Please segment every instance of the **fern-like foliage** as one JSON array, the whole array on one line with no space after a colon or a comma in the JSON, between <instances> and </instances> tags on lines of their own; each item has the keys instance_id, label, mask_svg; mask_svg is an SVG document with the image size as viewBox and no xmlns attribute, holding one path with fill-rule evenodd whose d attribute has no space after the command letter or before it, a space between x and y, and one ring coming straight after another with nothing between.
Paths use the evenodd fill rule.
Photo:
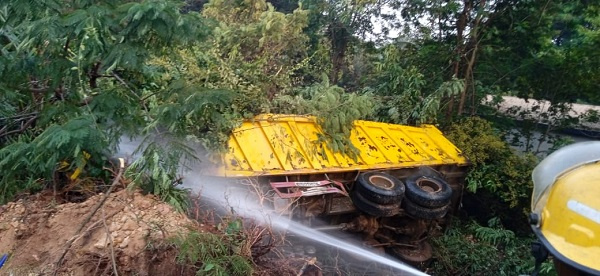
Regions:
<instances>
[{"instance_id":1,"label":"fern-like foliage","mask_svg":"<svg viewBox=\"0 0 600 276\"><path fill-rule=\"evenodd\" d=\"M498 218L493 218L488 222L488 226L482 226L470 220L465 221L457 219L449 230L443 236L433 239L435 261L431 267L435 275L488 275L491 271L495 275L516 275L530 273L534 266L534 260L530 253L530 244L535 239L531 236L518 237L512 231L504 229Z\"/></svg>"},{"instance_id":2,"label":"fern-like foliage","mask_svg":"<svg viewBox=\"0 0 600 276\"><path fill-rule=\"evenodd\" d=\"M61 125L52 125L44 130L41 134L32 139L26 136L21 136L15 141L0 150L0 169L3 173L0 177L0 202L4 203L21 190L34 188L41 188L50 184L54 181L54 173L59 169L71 171L77 168L84 171L89 169L93 176L100 175L100 171L88 167L92 166L86 159L91 155L100 160L105 160L105 153L110 145L106 135L97 125L93 117L89 116L80 116L72 119Z\"/></svg>"},{"instance_id":3,"label":"fern-like foliage","mask_svg":"<svg viewBox=\"0 0 600 276\"><path fill-rule=\"evenodd\" d=\"M514 246L515 238L516 238L515 233L511 231L503 228L499 218L495 217L488 221L489 227L482 227L475 224L473 227L475 233L475 237L490 244L495 245L507 245Z\"/></svg>"},{"instance_id":4,"label":"fern-like foliage","mask_svg":"<svg viewBox=\"0 0 600 276\"><path fill-rule=\"evenodd\" d=\"M160 197L163 201L173 205L177 210L182 212L188 209L188 191L178 187L182 180L178 174L181 159L194 159L196 155L194 151L186 145L180 142L176 139L169 139L165 137L159 137L164 139L159 139L155 136L145 139L140 148L142 151L142 158L139 158L131 164L127 170L125 175L134 182L135 187L140 187L147 192L155 194Z\"/></svg>"},{"instance_id":5,"label":"fern-like foliage","mask_svg":"<svg viewBox=\"0 0 600 276\"><path fill-rule=\"evenodd\" d=\"M157 105L152 109L151 114L156 120L148 127L160 126L166 128L170 132L179 134L184 136L189 135L195 136L205 148L215 151L223 150L226 146L231 130L240 124L243 119L242 113L235 101L242 99L244 95L228 90L218 89L209 89L187 84L183 81L178 81L169 86L170 97L152 103Z\"/></svg>"},{"instance_id":6,"label":"fern-like foliage","mask_svg":"<svg viewBox=\"0 0 600 276\"><path fill-rule=\"evenodd\" d=\"M381 58L375 64L374 80L372 86L364 89L373 93L377 99L374 119L388 122L413 125L417 125L425 123L436 123L441 110L446 106L453 96L459 95L464 88L464 81L459 79L452 79L446 82L430 83L425 77L421 70L407 62L402 50L392 44L383 49ZM427 87L437 87L437 89L426 91Z\"/></svg>"},{"instance_id":7,"label":"fern-like foliage","mask_svg":"<svg viewBox=\"0 0 600 276\"><path fill-rule=\"evenodd\" d=\"M444 82L432 93L426 96L412 111L410 115L410 120L417 124L430 123L435 122L445 104L444 101L450 99L454 96L459 95L464 88L464 80L456 79L452 79L452 80Z\"/></svg>"},{"instance_id":8,"label":"fern-like foliage","mask_svg":"<svg viewBox=\"0 0 600 276\"><path fill-rule=\"evenodd\" d=\"M159 72L146 61L152 56L178 54L170 49L204 39L210 30L198 13L180 14L180 1L161 0L147 1L109 0L105 1L68 1L46 0L39 1L19 0L0 1L0 146L0 168L4 174L0 177L1 201L5 201L22 189L40 188L58 180L55 172L78 169L90 176L102 174L107 153L111 152L122 134L136 135L153 126L168 123L156 105L179 104L169 100L172 91L161 86ZM194 101L197 105L203 98ZM164 190L152 189L158 193Z\"/></svg>"},{"instance_id":9,"label":"fern-like foliage","mask_svg":"<svg viewBox=\"0 0 600 276\"><path fill-rule=\"evenodd\" d=\"M212 275L216 276L227 275L252 275L253 269L250 261L245 257L235 253L234 247L239 246L230 240L230 234L223 233L224 236L218 235L211 233L201 233L193 231L185 235L181 235L173 239L173 243L179 250L177 261L181 263L189 264L198 266L197 275Z\"/></svg>"},{"instance_id":10,"label":"fern-like foliage","mask_svg":"<svg viewBox=\"0 0 600 276\"><path fill-rule=\"evenodd\" d=\"M295 96L287 95L283 95L276 98L273 102L273 108L276 112L307 115L312 115L317 117L317 121L322 130L316 143L325 143L332 151L345 153L352 157L356 157L358 150L349 140L354 121L369 116L373 110L373 105L368 94L359 95L354 93L346 93L342 88L330 84L327 76L323 75L323 81L320 83L316 83L311 86L298 90Z\"/></svg>"}]
</instances>

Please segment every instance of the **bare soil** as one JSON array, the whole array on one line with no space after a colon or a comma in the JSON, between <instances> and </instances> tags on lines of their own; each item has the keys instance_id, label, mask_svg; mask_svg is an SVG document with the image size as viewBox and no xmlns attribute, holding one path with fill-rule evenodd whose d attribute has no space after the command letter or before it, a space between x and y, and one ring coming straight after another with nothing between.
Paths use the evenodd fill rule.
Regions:
<instances>
[{"instance_id":1,"label":"bare soil","mask_svg":"<svg viewBox=\"0 0 600 276\"><path fill-rule=\"evenodd\" d=\"M42 193L19 200L0 207L0 256L9 253L9 259L0 270L0 275L51 275L58 271L57 275L111 275L116 270L119 274L130 275L195 275L190 269L180 265L175 260L177 250L169 245L168 239L191 228L202 231L210 231L211 226L204 226L176 211L170 206L151 195L144 195L137 191L121 190L110 195L105 203L85 226L79 235L75 233L85 219L102 198L103 194L96 195L81 203L55 204L52 195ZM56 270L56 264L65 250L65 244L71 239L75 239L61 266Z\"/></svg>"},{"instance_id":2,"label":"bare soil","mask_svg":"<svg viewBox=\"0 0 600 276\"><path fill-rule=\"evenodd\" d=\"M0 270L0 276L41 275L195 275L197 267L177 262L178 249L174 247L170 239L177 235L184 235L190 231L220 233L211 211L199 206L197 200L188 217L152 195L145 195L138 191L120 190L109 195L106 201L78 235L77 230L102 199L105 194L97 194L80 203L57 203L51 191L43 192L0 206L0 255L9 254L8 260ZM283 276L292 275L317 276L322 275L319 267L312 264L313 258L291 257L275 254L276 250L266 255L254 259L254 275L274 275ZM56 264L66 249L66 245L70 240L74 240L60 266Z\"/></svg>"}]
</instances>

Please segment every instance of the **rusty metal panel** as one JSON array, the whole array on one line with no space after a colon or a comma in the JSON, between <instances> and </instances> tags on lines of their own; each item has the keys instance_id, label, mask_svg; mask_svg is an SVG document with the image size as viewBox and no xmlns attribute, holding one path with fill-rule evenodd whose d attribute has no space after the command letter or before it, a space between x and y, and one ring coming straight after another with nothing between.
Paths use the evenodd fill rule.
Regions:
<instances>
[{"instance_id":1,"label":"rusty metal panel","mask_svg":"<svg viewBox=\"0 0 600 276\"><path fill-rule=\"evenodd\" d=\"M240 127L234 130L229 141L228 150L222 157L223 165L218 174L231 177L242 176L310 174L379 169L396 169L428 165L467 165L468 161L462 154L436 127L429 125L415 127L367 121L355 121L351 134L350 141L361 151L356 159L341 153L334 152L324 144L318 142L318 136L322 131L312 116L263 114L243 123Z\"/></svg>"}]
</instances>

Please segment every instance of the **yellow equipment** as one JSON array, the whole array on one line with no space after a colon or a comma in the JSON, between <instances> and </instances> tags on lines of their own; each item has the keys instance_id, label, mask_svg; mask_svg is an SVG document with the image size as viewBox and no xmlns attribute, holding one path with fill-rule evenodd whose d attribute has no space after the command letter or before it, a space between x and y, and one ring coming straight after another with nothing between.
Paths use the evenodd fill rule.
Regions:
<instances>
[{"instance_id":1,"label":"yellow equipment","mask_svg":"<svg viewBox=\"0 0 600 276\"><path fill-rule=\"evenodd\" d=\"M69 173L69 179L73 181L78 179L78 178L82 172L82 168L86 165L91 156L88 152L84 151L83 152L84 159L83 162L83 166L81 167L76 167L73 173ZM70 164L66 161L63 161L59 163L58 171L64 172L69 169Z\"/></svg>"},{"instance_id":2,"label":"yellow equipment","mask_svg":"<svg viewBox=\"0 0 600 276\"><path fill-rule=\"evenodd\" d=\"M441 230L448 224L450 215L459 207L469 162L459 149L450 142L434 125L424 125L417 127L366 121L354 121L349 140L359 152L355 157L335 149L344 145L330 145L324 141L327 136L317 122L317 118L310 116L275 114L263 114L246 121L231 133L227 151L219 158L221 162L215 167L206 169L204 174L237 180L251 180L265 194L259 198L266 199L278 213L284 213L314 228L325 229L335 228L362 234L366 242L381 250L385 247L394 254L407 261L418 264L432 257L431 247L425 240L441 234Z\"/></svg>"},{"instance_id":3,"label":"yellow equipment","mask_svg":"<svg viewBox=\"0 0 600 276\"><path fill-rule=\"evenodd\" d=\"M228 151L223 158L224 164L218 174L229 177L248 176L332 173L365 170L411 168L409 167L447 165L456 166L466 166L470 163L462 154L434 125L424 125L417 127L368 121L355 121L350 138L351 142L360 152L356 159L341 153L334 152L318 140L320 135L325 135L316 122L316 117L310 116L271 114L263 114L243 123L239 128L235 129L230 137Z\"/></svg>"},{"instance_id":4,"label":"yellow equipment","mask_svg":"<svg viewBox=\"0 0 600 276\"><path fill-rule=\"evenodd\" d=\"M589 274L600 275L600 212L600 142L585 142L566 146L553 153L543 160L534 170L532 174L534 184L531 220L532 228L543 246L538 248L537 255L545 255L539 251L547 250L557 260L571 268ZM544 256L536 256L537 260Z\"/></svg>"}]
</instances>

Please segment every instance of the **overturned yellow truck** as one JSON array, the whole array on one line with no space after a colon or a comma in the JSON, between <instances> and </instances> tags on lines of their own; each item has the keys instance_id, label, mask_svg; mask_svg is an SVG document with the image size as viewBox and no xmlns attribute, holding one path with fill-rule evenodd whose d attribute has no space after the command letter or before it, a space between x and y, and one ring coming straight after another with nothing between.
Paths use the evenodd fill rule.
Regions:
<instances>
[{"instance_id":1,"label":"overturned yellow truck","mask_svg":"<svg viewBox=\"0 0 600 276\"><path fill-rule=\"evenodd\" d=\"M463 184L469 165L467 158L435 127L431 125L416 127L367 121L355 121L351 133L350 141L360 152L354 156L332 151L319 137L323 135L315 117L277 114L263 114L245 122L233 132L230 138L227 152L221 156L222 165L215 174L231 178L253 178L271 198L272 207L279 212L285 212L295 219L315 228L337 227L344 230L362 233L366 243L372 247L384 249L402 259L412 263L424 262L432 257L431 246L427 243L428 238L439 234L449 222L452 213L458 209L463 191Z\"/></svg>"}]
</instances>

